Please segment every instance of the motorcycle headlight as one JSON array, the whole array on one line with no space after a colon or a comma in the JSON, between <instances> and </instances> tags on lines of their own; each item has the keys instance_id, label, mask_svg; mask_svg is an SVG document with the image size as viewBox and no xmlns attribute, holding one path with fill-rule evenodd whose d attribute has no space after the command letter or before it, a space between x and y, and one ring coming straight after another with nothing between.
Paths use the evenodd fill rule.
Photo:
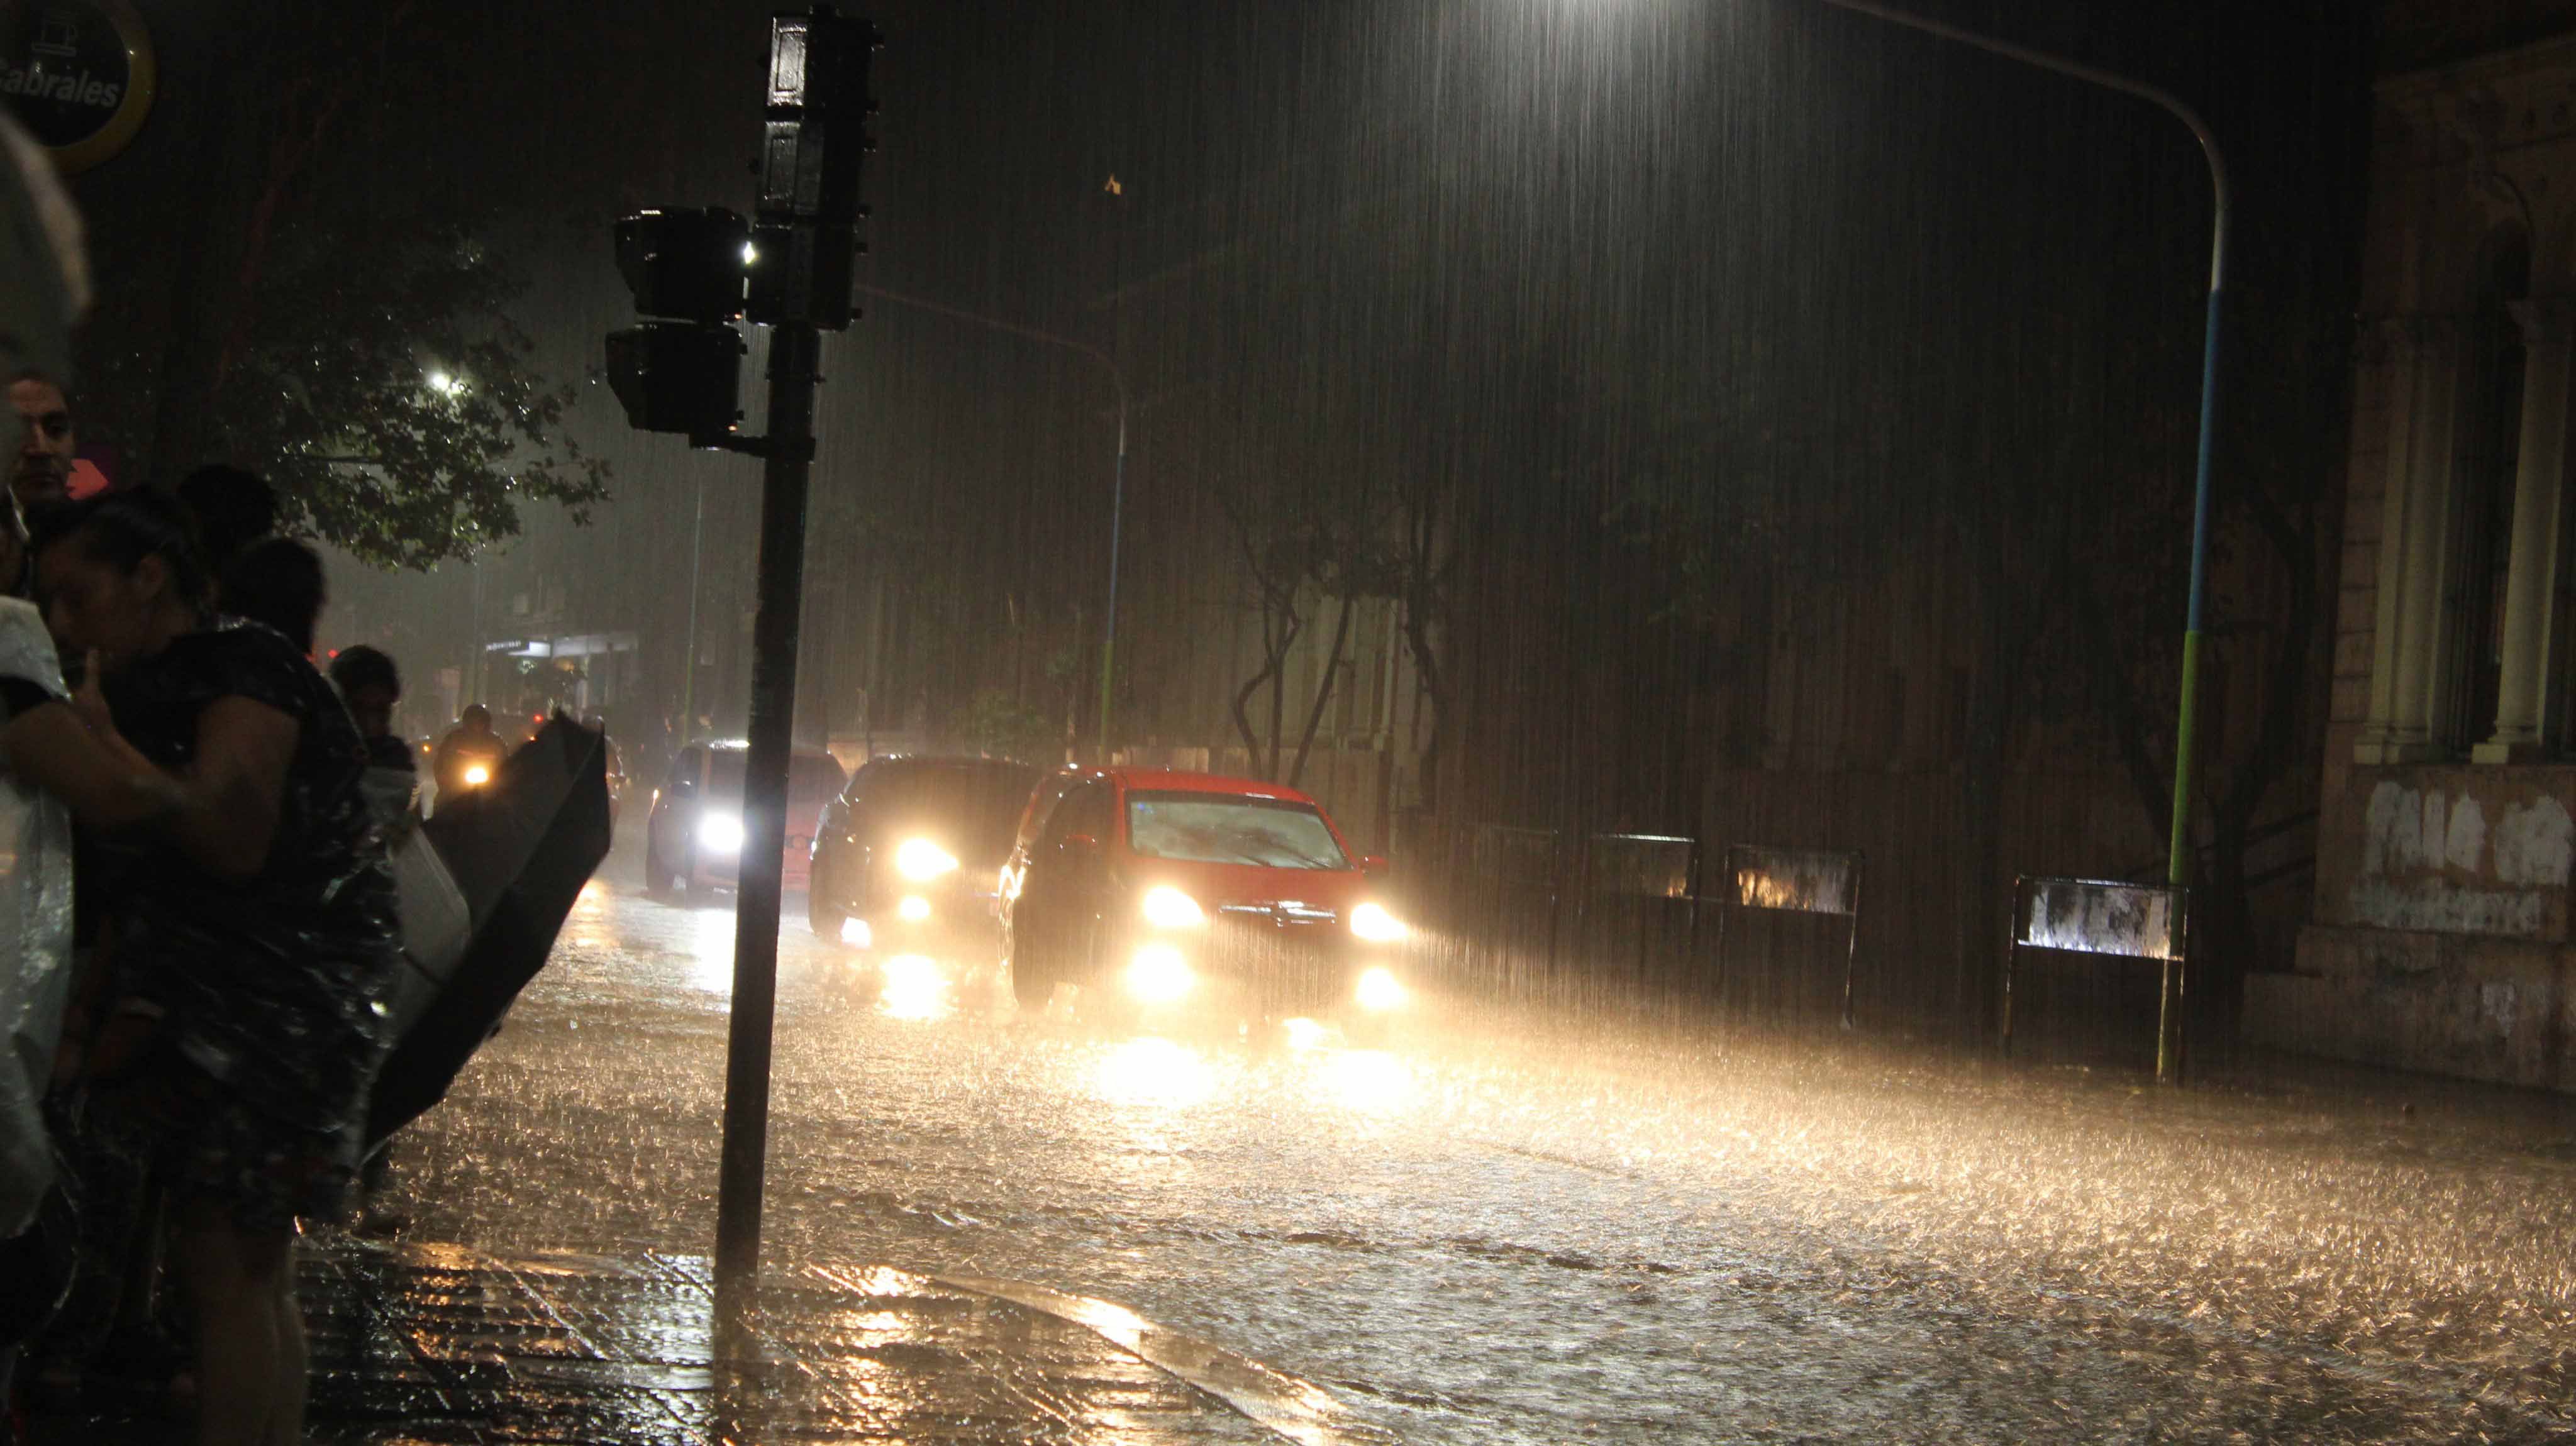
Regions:
<instances>
[{"instance_id":1,"label":"motorcycle headlight","mask_svg":"<svg viewBox=\"0 0 2576 1446\"><path fill-rule=\"evenodd\" d=\"M1405 939L1409 932L1407 927L1382 906L1374 902L1364 902L1352 911L1349 922L1353 934L1362 940L1373 943L1394 943Z\"/></svg>"},{"instance_id":2,"label":"motorcycle headlight","mask_svg":"<svg viewBox=\"0 0 2576 1446\"><path fill-rule=\"evenodd\" d=\"M461 783L467 787L479 787L489 782L491 775L489 766L476 762L465 767L461 775Z\"/></svg>"},{"instance_id":3,"label":"motorcycle headlight","mask_svg":"<svg viewBox=\"0 0 2576 1446\"><path fill-rule=\"evenodd\" d=\"M727 854L740 852L745 840L745 832L741 817L731 814L711 813L702 817L698 830L698 839L701 847L711 852Z\"/></svg>"},{"instance_id":4,"label":"motorcycle headlight","mask_svg":"<svg viewBox=\"0 0 2576 1446\"><path fill-rule=\"evenodd\" d=\"M1147 892L1142 899L1142 911L1148 923L1157 928L1176 929L1196 927L1205 924L1205 913L1198 903L1177 888L1166 885L1156 887Z\"/></svg>"},{"instance_id":5,"label":"motorcycle headlight","mask_svg":"<svg viewBox=\"0 0 2576 1446\"><path fill-rule=\"evenodd\" d=\"M895 858L896 869L904 878L916 883L928 882L959 868L958 860L929 839L915 838L904 842L897 850Z\"/></svg>"}]
</instances>

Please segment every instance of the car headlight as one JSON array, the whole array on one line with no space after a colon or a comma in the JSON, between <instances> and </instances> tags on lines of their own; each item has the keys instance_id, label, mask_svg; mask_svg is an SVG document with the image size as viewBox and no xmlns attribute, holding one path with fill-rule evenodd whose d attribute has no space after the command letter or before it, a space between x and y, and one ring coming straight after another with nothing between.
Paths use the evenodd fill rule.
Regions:
<instances>
[{"instance_id":1,"label":"car headlight","mask_svg":"<svg viewBox=\"0 0 2576 1446\"><path fill-rule=\"evenodd\" d=\"M1196 927L1204 924L1206 917L1201 905L1180 890L1165 884L1149 890L1142 899L1142 911L1147 922L1157 928L1176 929Z\"/></svg>"},{"instance_id":2,"label":"car headlight","mask_svg":"<svg viewBox=\"0 0 2576 1446\"><path fill-rule=\"evenodd\" d=\"M491 775L489 767L476 762L465 767L461 775L461 784L466 787L479 787L489 782Z\"/></svg>"},{"instance_id":3,"label":"car headlight","mask_svg":"<svg viewBox=\"0 0 2576 1446\"><path fill-rule=\"evenodd\" d=\"M926 922L931 916L932 907L928 900L918 895L907 895L901 899L898 905L898 916L903 922L914 923Z\"/></svg>"},{"instance_id":4,"label":"car headlight","mask_svg":"<svg viewBox=\"0 0 2576 1446\"><path fill-rule=\"evenodd\" d=\"M1195 983L1193 972L1179 950L1169 945L1146 945L1136 950L1126 971L1125 982L1130 993L1144 1003L1170 1003L1187 995Z\"/></svg>"},{"instance_id":5,"label":"car headlight","mask_svg":"<svg viewBox=\"0 0 2576 1446\"><path fill-rule=\"evenodd\" d=\"M1374 902L1364 902L1352 911L1349 922L1353 934L1365 941L1375 943L1390 943L1402 941L1410 933L1407 927L1382 906Z\"/></svg>"},{"instance_id":6,"label":"car headlight","mask_svg":"<svg viewBox=\"0 0 2576 1446\"><path fill-rule=\"evenodd\" d=\"M959 861L932 841L921 838L906 840L898 849L895 858L896 869L905 879L918 883L927 882L958 869Z\"/></svg>"},{"instance_id":7,"label":"car headlight","mask_svg":"<svg viewBox=\"0 0 2576 1446\"><path fill-rule=\"evenodd\" d=\"M698 839L701 847L711 852L731 854L739 852L745 841L744 825L740 817L732 814L711 813L702 817L698 830Z\"/></svg>"},{"instance_id":8,"label":"car headlight","mask_svg":"<svg viewBox=\"0 0 2576 1446\"><path fill-rule=\"evenodd\" d=\"M1406 990L1389 970L1383 967L1373 967L1364 971L1358 979L1355 991L1356 1003L1369 1012L1384 1012L1402 1007L1409 996Z\"/></svg>"}]
</instances>

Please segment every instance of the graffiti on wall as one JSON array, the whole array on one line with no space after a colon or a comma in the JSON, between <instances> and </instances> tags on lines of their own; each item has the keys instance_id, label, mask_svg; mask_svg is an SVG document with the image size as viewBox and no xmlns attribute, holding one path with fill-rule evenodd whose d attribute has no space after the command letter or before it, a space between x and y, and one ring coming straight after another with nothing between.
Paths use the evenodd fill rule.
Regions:
<instances>
[{"instance_id":1,"label":"graffiti on wall","mask_svg":"<svg viewBox=\"0 0 2576 1446\"><path fill-rule=\"evenodd\" d=\"M2357 922L2378 927L2538 938L2549 925L2551 899L2567 890L2576 826L2563 802L2547 794L2497 805L2470 795L2382 780L2373 789L2366 812L2362 866L2348 899Z\"/></svg>"}]
</instances>

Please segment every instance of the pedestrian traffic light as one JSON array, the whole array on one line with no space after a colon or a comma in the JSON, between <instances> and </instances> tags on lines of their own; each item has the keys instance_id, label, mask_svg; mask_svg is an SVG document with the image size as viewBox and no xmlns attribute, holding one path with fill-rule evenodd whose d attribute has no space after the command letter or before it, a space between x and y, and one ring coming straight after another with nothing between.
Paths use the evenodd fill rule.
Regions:
<instances>
[{"instance_id":1,"label":"pedestrian traffic light","mask_svg":"<svg viewBox=\"0 0 2576 1446\"><path fill-rule=\"evenodd\" d=\"M721 447L742 417L738 402L740 365L746 347L733 327L671 322L651 322L609 334L606 345L607 368L612 388L635 429L686 434L693 447Z\"/></svg>"},{"instance_id":2,"label":"pedestrian traffic light","mask_svg":"<svg viewBox=\"0 0 2576 1446\"><path fill-rule=\"evenodd\" d=\"M773 325L783 321L804 321L826 330L846 330L856 313L852 303L855 257L866 249L851 226L763 225L754 229L746 315L755 322Z\"/></svg>"},{"instance_id":3,"label":"pedestrian traffic light","mask_svg":"<svg viewBox=\"0 0 2576 1446\"><path fill-rule=\"evenodd\" d=\"M864 19L836 14L829 5L817 4L811 10L774 14L764 136L748 315L760 323L801 322L832 330L845 329L855 313L850 301L857 226L867 213L860 201L863 160L875 144L865 125L877 108L869 92L870 57L883 37Z\"/></svg>"},{"instance_id":4,"label":"pedestrian traffic light","mask_svg":"<svg viewBox=\"0 0 2576 1446\"><path fill-rule=\"evenodd\" d=\"M743 315L745 278L750 258L750 227L741 215L723 208L644 210L621 219L616 228L617 261L641 315L712 324L730 323Z\"/></svg>"},{"instance_id":5,"label":"pedestrian traffic light","mask_svg":"<svg viewBox=\"0 0 2576 1446\"><path fill-rule=\"evenodd\" d=\"M739 421L739 371L745 346L733 324L743 316L747 276L754 253L748 221L727 209L646 210L621 219L615 233L617 261L642 316L659 319L609 335L606 360L611 383L633 427L686 434L694 447L720 447Z\"/></svg>"}]
</instances>

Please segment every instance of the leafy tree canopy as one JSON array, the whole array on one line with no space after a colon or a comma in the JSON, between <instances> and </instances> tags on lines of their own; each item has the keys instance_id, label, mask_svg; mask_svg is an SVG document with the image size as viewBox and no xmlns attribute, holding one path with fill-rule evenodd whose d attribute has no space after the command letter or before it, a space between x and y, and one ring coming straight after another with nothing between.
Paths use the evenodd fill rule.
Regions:
<instances>
[{"instance_id":1,"label":"leafy tree canopy","mask_svg":"<svg viewBox=\"0 0 2576 1446\"><path fill-rule=\"evenodd\" d=\"M533 365L534 343L504 310L523 288L519 277L462 223L426 218L398 231L359 236L325 212L280 236L258 286L243 343L221 375L214 412L218 450L265 475L279 491L285 519L380 565L426 568L518 533L523 502L558 502L579 522L607 494L608 468L562 430L575 389L547 381Z\"/></svg>"}]
</instances>

